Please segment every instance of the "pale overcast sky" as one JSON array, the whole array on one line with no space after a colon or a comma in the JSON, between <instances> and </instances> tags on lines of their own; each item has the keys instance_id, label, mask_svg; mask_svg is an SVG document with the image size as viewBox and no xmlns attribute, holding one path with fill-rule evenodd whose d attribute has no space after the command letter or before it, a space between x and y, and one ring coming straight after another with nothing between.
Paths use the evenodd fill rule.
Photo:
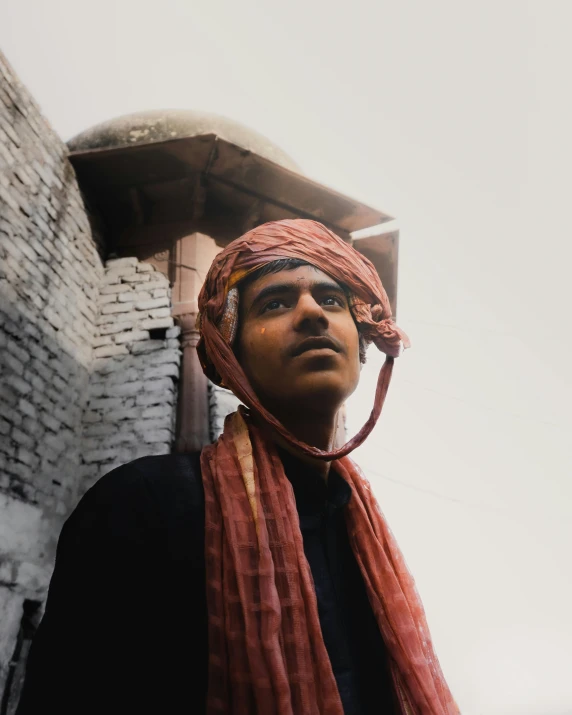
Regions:
<instances>
[{"instance_id":1,"label":"pale overcast sky","mask_svg":"<svg viewBox=\"0 0 572 715\"><path fill-rule=\"evenodd\" d=\"M410 334L413 347L397 362L386 408L377 429L355 456L367 473L417 581L445 672L464 715L571 715L572 707L571 445L570 310L572 119L570 80L572 65L571 0L421 0L319 1L145 0L7 0L0 6L0 46L64 140L98 122L130 111L174 107L213 111L238 120L263 133L287 151L311 177L397 216L401 232L398 323ZM369 411L380 358L372 354L350 408L350 429L355 432Z\"/></svg>"}]
</instances>

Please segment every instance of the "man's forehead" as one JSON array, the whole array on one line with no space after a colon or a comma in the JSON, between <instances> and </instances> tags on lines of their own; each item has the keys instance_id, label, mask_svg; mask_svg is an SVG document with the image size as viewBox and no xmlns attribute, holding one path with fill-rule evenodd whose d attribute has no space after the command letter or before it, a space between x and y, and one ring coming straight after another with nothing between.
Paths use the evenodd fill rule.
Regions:
<instances>
[{"instance_id":1,"label":"man's forehead","mask_svg":"<svg viewBox=\"0 0 572 715\"><path fill-rule=\"evenodd\" d=\"M336 280L320 269L312 265L308 264L293 268L287 268L258 277L247 286L244 297L247 299L255 299L256 295L262 290L270 286L277 285L290 285L294 288L298 286L312 285L318 283L323 285L330 284L332 287L343 288Z\"/></svg>"}]
</instances>

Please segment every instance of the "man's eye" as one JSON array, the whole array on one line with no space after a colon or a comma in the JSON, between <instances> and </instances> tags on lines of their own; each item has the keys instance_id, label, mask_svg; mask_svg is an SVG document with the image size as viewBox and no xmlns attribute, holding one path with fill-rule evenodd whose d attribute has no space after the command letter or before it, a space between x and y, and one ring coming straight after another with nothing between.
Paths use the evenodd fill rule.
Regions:
<instances>
[{"instance_id":1,"label":"man's eye","mask_svg":"<svg viewBox=\"0 0 572 715\"><path fill-rule=\"evenodd\" d=\"M284 305L283 301L277 300L272 300L264 305L262 312L266 312L270 310L276 310L283 306L285 306Z\"/></svg>"},{"instance_id":2,"label":"man's eye","mask_svg":"<svg viewBox=\"0 0 572 715\"><path fill-rule=\"evenodd\" d=\"M336 296L326 296L322 301L323 304L330 306L336 305L342 307L344 307L344 303L343 303L342 299Z\"/></svg>"}]
</instances>

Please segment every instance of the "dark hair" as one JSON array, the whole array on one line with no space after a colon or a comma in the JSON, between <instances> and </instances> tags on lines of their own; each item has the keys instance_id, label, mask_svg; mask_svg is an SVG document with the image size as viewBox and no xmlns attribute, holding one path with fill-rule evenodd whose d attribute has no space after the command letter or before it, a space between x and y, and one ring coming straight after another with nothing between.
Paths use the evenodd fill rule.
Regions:
<instances>
[{"instance_id":1,"label":"dark hair","mask_svg":"<svg viewBox=\"0 0 572 715\"><path fill-rule=\"evenodd\" d=\"M240 292L244 291L246 287L259 278L285 270L293 270L306 265L316 268L314 265L302 259L294 258L281 258L273 261L263 266L246 276L238 285ZM366 361L367 342L360 332L359 325L356 321L352 311L350 311L358 329L359 341L359 353L360 361L363 365ZM340 284L348 296L349 298L349 292L347 288L344 284Z\"/></svg>"}]
</instances>

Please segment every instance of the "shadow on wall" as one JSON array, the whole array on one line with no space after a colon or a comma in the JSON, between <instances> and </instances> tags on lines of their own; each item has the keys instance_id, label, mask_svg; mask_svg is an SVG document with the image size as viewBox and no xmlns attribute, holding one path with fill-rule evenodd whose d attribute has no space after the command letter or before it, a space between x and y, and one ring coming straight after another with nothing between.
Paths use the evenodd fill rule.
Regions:
<instances>
[{"instance_id":1,"label":"shadow on wall","mask_svg":"<svg viewBox=\"0 0 572 715\"><path fill-rule=\"evenodd\" d=\"M0 285L0 483L0 670L0 691L6 698L6 687L10 682L12 690L18 683L13 664L15 655L24 656L32 627L31 610L37 614L47 591L58 535L65 518L76 502L80 471L81 420L89 377L88 368L62 349L61 343L51 336L23 305L10 302L5 282L1 280Z\"/></svg>"}]
</instances>

